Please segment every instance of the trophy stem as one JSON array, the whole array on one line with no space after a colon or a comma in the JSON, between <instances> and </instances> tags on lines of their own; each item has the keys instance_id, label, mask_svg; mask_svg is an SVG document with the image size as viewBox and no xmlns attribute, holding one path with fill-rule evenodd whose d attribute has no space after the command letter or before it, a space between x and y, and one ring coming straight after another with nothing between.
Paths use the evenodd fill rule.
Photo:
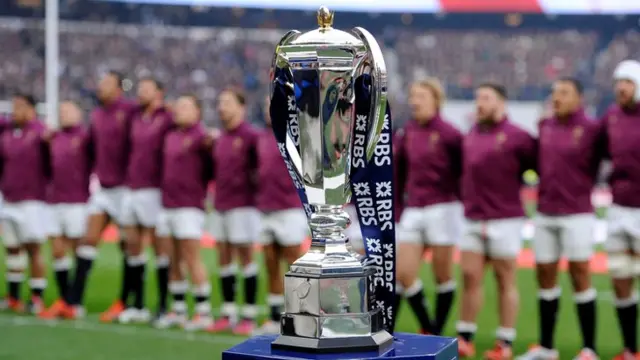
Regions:
<instances>
[{"instance_id":1,"label":"trophy stem","mask_svg":"<svg viewBox=\"0 0 640 360\"><path fill-rule=\"evenodd\" d=\"M328 244L333 244L331 245L346 243L347 239L344 232L351 223L349 216L341 205L314 205L315 211L311 216L309 223L312 235L312 246L320 246Z\"/></svg>"}]
</instances>

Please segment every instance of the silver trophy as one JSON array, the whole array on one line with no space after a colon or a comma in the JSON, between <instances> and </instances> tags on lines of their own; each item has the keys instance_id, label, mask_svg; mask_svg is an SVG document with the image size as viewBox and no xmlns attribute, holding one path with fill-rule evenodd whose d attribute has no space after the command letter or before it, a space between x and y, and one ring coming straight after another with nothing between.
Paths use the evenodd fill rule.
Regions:
<instances>
[{"instance_id":1,"label":"silver trophy","mask_svg":"<svg viewBox=\"0 0 640 360\"><path fill-rule=\"evenodd\" d=\"M374 307L375 297L371 290L372 271L363 265L363 257L354 251L344 233L351 221L344 207L351 199L350 180L350 153L354 122L355 99L354 82L360 75L368 74L372 82L372 94L367 146L365 152L367 161L371 159L384 122L387 101L386 86L386 68L379 45L367 30L356 27L350 33L332 28L333 13L323 6L318 11L317 16L319 28L303 34L294 30L288 32L278 43L273 60L274 71L286 71L293 82L286 87L301 89L296 101L299 136L298 148L288 141L286 148L290 155L293 169L302 181L311 211L309 224L312 236L311 248L291 266L285 277L285 305L281 323L281 334L271 346L278 349L321 352L382 351L393 343L393 336L384 330L382 310Z\"/></svg>"}]
</instances>

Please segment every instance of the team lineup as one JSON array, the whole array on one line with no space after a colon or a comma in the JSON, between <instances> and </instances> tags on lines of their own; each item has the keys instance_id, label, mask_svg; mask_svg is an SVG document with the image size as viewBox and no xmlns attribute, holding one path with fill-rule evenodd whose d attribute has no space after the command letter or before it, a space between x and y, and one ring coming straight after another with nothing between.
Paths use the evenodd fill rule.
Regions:
<instances>
[{"instance_id":1,"label":"team lineup","mask_svg":"<svg viewBox=\"0 0 640 360\"><path fill-rule=\"evenodd\" d=\"M259 130L245 120L245 97L237 90L225 90L219 94L217 111L223 130L209 131L203 125L199 98L185 93L170 106L165 104L163 84L151 77L138 80L137 103L123 98L122 75L111 71L101 79L97 93L101 104L92 111L88 127L77 103L60 103L60 129L50 131L37 117L34 98L26 94L14 95L12 116L2 124L0 139L2 237L6 253L7 297L0 306L16 312L27 311L43 319L77 319L84 316L84 294L105 228L111 223L119 225L123 258L121 287L112 306L99 316L103 322L150 323L159 328L181 327L190 331L229 332L240 335L279 333L284 299L282 263L290 264L302 255L301 246L309 234L306 216L270 128L268 100L264 101L267 129ZM539 175L539 198L533 245L538 286L539 343L515 359L559 359L553 340L561 291L557 279L560 258L567 258L583 345L575 359L599 359L596 347L596 291L591 284L590 261L593 254L593 211L591 193L604 160L613 164L609 182L613 196L606 247L623 347L618 360L640 359L637 347L637 297L634 280L640 273L640 152L636 145L640 135L634 123L640 116L640 62L623 61L613 74L616 101L600 121L591 119L583 111L582 84L573 78L557 79L552 90L553 113L539 122L538 139L509 122L507 111L508 94L502 84L486 83L476 87L477 121L468 134L463 134L439 114L446 95L436 78L415 82L408 93L413 118L394 133L394 147L398 255L395 312L405 298L425 334L443 335L458 288L461 301L456 326L460 358L477 356L474 344L477 317L482 310L484 269L491 265L497 282L499 317L495 347L483 354L486 360L512 359L520 297L516 284L517 258L522 248L521 233L525 218L520 196L523 172L534 169ZM212 317L210 275L201 257L200 239L206 230L216 239L219 271L220 317ZM259 265L254 260L254 244L262 244L267 274L269 317L263 325L256 325ZM144 297L148 245L154 249L159 306L152 316ZM435 310L429 309L419 271L427 247L432 253L432 270L436 284ZM51 243L52 268L60 298L46 307L42 299L48 283L43 244ZM355 250L365 253L354 205L346 206L352 222L346 234ZM215 181L214 213L206 214L205 203L210 182ZM31 295L26 305L19 299L27 268ZM461 286L456 285L453 260L456 249L460 251ZM243 306L236 305L236 275L243 281ZM92 174L99 180L100 189L89 192ZM190 293L195 307L190 315L186 294Z\"/></svg>"}]
</instances>

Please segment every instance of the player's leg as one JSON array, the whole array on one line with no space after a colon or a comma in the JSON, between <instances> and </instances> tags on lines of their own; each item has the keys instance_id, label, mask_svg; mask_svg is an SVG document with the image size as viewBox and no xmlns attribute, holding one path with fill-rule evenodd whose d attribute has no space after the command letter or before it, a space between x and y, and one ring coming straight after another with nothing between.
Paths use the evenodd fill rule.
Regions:
<instances>
[{"instance_id":1,"label":"player's leg","mask_svg":"<svg viewBox=\"0 0 640 360\"><path fill-rule=\"evenodd\" d=\"M624 347L623 353L619 358L624 360L624 353L637 354L637 333L638 299L637 293L634 289L635 278L633 248L634 240L624 225L633 221L632 210L618 207L614 205L607 211L609 233L605 245L607 256L608 269L614 291L616 310Z\"/></svg>"},{"instance_id":2,"label":"player's leg","mask_svg":"<svg viewBox=\"0 0 640 360\"><path fill-rule=\"evenodd\" d=\"M168 289L173 300L170 312L158 315L154 322L154 326L161 329L177 326L183 326L186 324L187 316L186 294L188 289L188 282L182 270L180 248L172 233L171 220L171 214L172 210L161 209L157 219L155 233L155 237L159 242L164 243L168 242L173 244L169 247L170 251L169 280Z\"/></svg>"},{"instance_id":3,"label":"player's leg","mask_svg":"<svg viewBox=\"0 0 640 360\"><path fill-rule=\"evenodd\" d=\"M284 295L283 275L281 269L279 247L275 242L276 232L279 225L276 212L270 212L262 215L261 221L262 225L261 234L259 239L262 247L265 265L267 272L267 277L266 275L268 293L267 300L267 304L270 310L269 315L269 319L259 328L254 331L253 335L277 334L280 330L280 321L282 309L284 305Z\"/></svg>"},{"instance_id":4,"label":"player's leg","mask_svg":"<svg viewBox=\"0 0 640 360\"><path fill-rule=\"evenodd\" d=\"M567 217L562 225L562 241L564 254L569 262L569 272L571 279L580 327L583 339L583 347L577 359L597 359L595 344L596 322L596 307L597 291L592 287L590 265L590 260L593 254L593 224L595 220L594 215L575 215Z\"/></svg>"},{"instance_id":5,"label":"player's leg","mask_svg":"<svg viewBox=\"0 0 640 360\"><path fill-rule=\"evenodd\" d=\"M120 301L124 304L127 309L119 314L117 318L120 323L140 322L143 316L148 315L144 310L144 275L147 259L141 233L140 218L141 212L139 208L143 199L139 197L140 190L127 190L123 196L121 209L119 219L119 223L126 238L126 253L127 273L124 275L128 278L123 281ZM127 300L130 295L133 295L133 304L129 304ZM127 289L123 289L126 285Z\"/></svg>"},{"instance_id":6,"label":"player's leg","mask_svg":"<svg viewBox=\"0 0 640 360\"><path fill-rule=\"evenodd\" d=\"M547 359L551 360L558 359L558 353L554 346L554 335L558 312L561 289L557 282L558 264L561 254L560 240L556 217L549 217L539 214L535 220L535 237L533 243L536 265L536 273L538 288L539 344L530 347L528 351L516 359L522 360Z\"/></svg>"},{"instance_id":7,"label":"player's leg","mask_svg":"<svg viewBox=\"0 0 640 360\"><path fill-rule=\"evenodd\" d=\"M53 267L56 284L58 288L58 299L46 310L38 315L44 319L53 319L62 315L67 305L67 299L69 291L69 272L72 264L72 260L68 255L68 251L72 249L71 242L63 234L61 223L57 220L62 217L58 215L58 208L55 209L56 213L53 218L55 226L52 226L52 235L55 235L51 243L53 262Z\"/></svg>"},{"instance_id":8,"label":"player's leg","mask_svg":"<svg viewBox=\"0 0 640 360\"><path fill-rule=\"evenodd\" d=\"M462 293L462 298L459 319L456 325L456 329L458 336L460 357L464 358L475 356L475 348L473 344L475 334L477 330L476 320L483 303L484 294L483 291L483 281L485 266L485 228L486 226L484 222L469 222L466 227L465 234L461 239L459 247L460 249L460 261L463 280Z\"/></svg>"},{"instance_id":9,"label":"player's leg","mask_svg":"<svg viewBox=\"0 0 640 360\"><path fill-rule=\"evenodd\" d=\"M98 253L97 247L100 241L101 234L109 222L109 217L108 213L109 209L115 213L109 195L105 194L104 190L99 190L92 198L89 208L89 214L85 233L76 250L76 264L75 275L71 283L69 291L69 307L65 313L65 317L70 318L76 318L82 316L84 311L82 307L86 285L94 261L97 257ZM120 312L124 310L124 305L116 303L106 312L101 315L101 321L112 321Z\"/></svg>"},{"instance_id":10,"label":"player's leg","mask_svg":"<svg viewBox=\"0 0 640 360\"><path fill-rule=\"evenodd\" d=\"M432 267L437 287L436 312L434 327L434 333L439 335L443 330L453 303L456 286L456 284L453 274L453 258L455 246L458 242L463 232L463 211L460 203L449 203L435 205L429 208L425 209L426 231L426 238L428 243L432 250Z\"/></svg>"},{"instance_id":11,"label":"player's leg","mask_svg":"<svg viewBox=\"0 0 640 360\"><path fill-rule=\"evenodd\" d=\"M158 297L158 306L157 313L158 315L166 313L167 309L170 259L173 243L168 238L156 238L155 233L159 215L162 210L161 193L159 189L145 189L143 192L143 197L139 202L140 206L137 214L140 220L142 226L140 236L143 245L151 244L154 248Z\"/></svg>"},{"instance_id":12,"label":"player's leg","mask_svg":"<svg viewBox=\"0 0 640 360\"><path fill-rule=\"evenodd\" d=\"M184 264L190 276L194 301L194 314L191 320L185 325L185 329L190 331L209 329L213 324L210 301L211 287L208 276L207 270L201 257L201 241L205 220L205 216L203 210L192 208L183 208L174 210L175 215L172 220L172 227L174 235L177 241L176 244L179 248L180 261Z\"/></svg>"},{"instance_id":13,"label":"player's leg","mask_svg":"<svg viewBox=\"0 0 640 360\"><path fill-rule=\"evenodd\" d=\"M267 299L270 310L270 319L257 332L263 334L280 334L280 320L284 304L284 280L281 268L282 260L289 266L301 256L301 246L309 234L305 214L302 209L290 209L272 213L262 218L262 240L266 265L267 265L269 294ZM274 240L278 242L274 246Z\"/></svg>"},{"instance_id":14,"label":"player's leg","mask_svg":"<svg viewBox=\"0 0 640 360\"><path fill-rule=\"evenodd\" d=\"M217 319L209 330L212 332L217 332L230 330L237 317L237 307L235 303L235 293L237 270L237 266L233 261L232 250L229 241L229 227L228 212L222 213L215 211L209 214L209 219L210 233L215 239L218 252L218 264L222 299L221 316Z\"/></svg>"},{"instance_id":15,"label":"player's leg","mask_svg":"<svg viewBox=\"0 0 640 360\"><path fill-rule=\"evenodd\" d=\"M42 246L47 240L47 222L43 223L42 219L47 218L49 214L45 203L37 201L27 201L21 204L22 212L23 217L20 222L20 237L29 259L30 271L30 279L31 299L29 305L29 309L32 314L38 314L44 310L43 293L47 286L46 269L42 251Z\"/></svg>"},{"instance_id":16,"label":"player's leg","mask_svg":"<svg viewBox=\"0 0 640 360\"><path fill-rule=\"evenodd\" d=\"M6 276L8 289L7 298L3 302L1 308L6 308L13 311L21 312L25 309L20 299L21 289L21 285L24 280L24 273L28 264L28 260L26 255L23 251L20 242L18 231L17 223L12 220L11 212L13 211L13 205L7 204L4 209L6 214L2 221L2 237L6 253L5 258L7 271Z\"/></svg>"},{"instance_id":17,"label":"player's leg","mask_svg":"<svg viewBox=\"0 0 640 360\"><path fill-rule=\"evenodd\" d=\"M487 242L488 250L487 254L490 259L493 268L498 290L499 326L496 332L496 344L493 349L485 353L485 358L490 360L507 359L512 359L512 346L516 336L516 331L515 327L519 308L519 294L516 283L517 261L522 245L522 228L524 221L518 218L489 221L487 225Z\"/></svg>"},{"instance_id":18,"label":"player's leg","mask_svg":"<svg viewBox=\"0 0 640 360\"><path fill-rule=\"evenodd\" d=\"M427 303L427 299L425 295L422 281L419 276L419 272L423 262L424 246L423 238L424 220L424 212L422 208L406 208L402 215L397 233L398 249L398 258L403 260L397 263L397 293L402 292L418 321L422 333L435 333L435 328L429 314ZM368 246L365 242L364 246Z\"/></svg>"},{"instance_id":19,"label":"player's leg","mask_svg":"<svg viewBox=\"0 0 640 360\"><path fill-rule=\"evenodd\" d=\"M170 259L173 252L173 242L167 238L156 238L154 229L147 228L143 230L143 238L149 238L153 246L156 259L155 262L158 297L157 315L166 313L168 309L168 300L170 264Z\"/></svg>"},{"instance_id":20,"label":"player's leg","mask_svg":"<svg viewBox=\"0 0 640 360\"><path fill-rule=\"evenodd\" d=\"M245 303L243 307L240 320L232 330L234 334L246 336L250 335L255 329L257 313L258 267L254 260L253 251L254 243L259 239L260 233L260 213L254 208L240 208L229 212L229 241L232 245L239 262L243 279L244 297Z\"/></svg>"}]
</instances>

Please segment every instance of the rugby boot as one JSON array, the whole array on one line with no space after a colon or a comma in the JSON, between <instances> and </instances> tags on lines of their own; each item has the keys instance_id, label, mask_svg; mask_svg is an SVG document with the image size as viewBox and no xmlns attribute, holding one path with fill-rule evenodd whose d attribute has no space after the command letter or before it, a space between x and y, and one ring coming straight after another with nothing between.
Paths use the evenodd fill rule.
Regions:
<instances>
[{"instance_id":1,"label":"rugby boot","mask_svg":"<svg viewBox=\"0 0 640 360\"><path fill-rule=\"evenodd\" d=\"M69 320L76 320L84 318L84 317L86 313L84 307L83 307L79 305L71 305L67 306L62 315L64 319Z\"/></svg>"},{"instance_id":2,"label":"rugby boot","mask_svg":"<svg viewBox=\"0 0 640 360\"><path fill-rule=\"evenodd\" d=\"M41 297L36 296L32 296L28 305L28 310L30 314L34 315L38 315L44 311L45 309L45 305Z\"/></svg>"},{"instance_id":3,"label":"rugby boot","mask_svg":"<svg viewBox=\"0 0 640 360\"><path fill-rule=\"evenodd\" d=\"M184 329L187 331L201 331L206 330L213 325L214 322L212 317L208 315L204 315L196 314L193 318L184 325Z\"/></svg>"},{"instance_id":4,"label":"rugby boot","mask_svg":"<svg viewBox=\"0 0 640 360\"><path fill-rule=\"evenodd\" d=\"M220 318L213 322L213 324L206 329L206 331L214 333L222 332L231 330L232 328L232 323L230 318L225 316Z\"/></svg>"},{"instance_id":5,"label":"rugby boot","mask_svg":"<svg viewBox=\"0 0 640 360\"><path fill-rule=\"evenodd\" d=\"M137 324L146 323L150 322L151 316L150 312L146 309L128 308L120 313L118 316L117 321L122 324L137 323Z\"/></svg>"},{"instance_id":6,"label":"rugby boot","mask_svg":"<svg viewBox=\"0 0 640 360\"><path fill-rule=\"evenodd\" d=\"M155 319L153 324L155 328L161 329L165 329L177 327L185 327L187 322L187 318L186 314L182 313L172 312L167 313L159 314L157 318Z\"/></svg>"},{"instance_id":7,"label":"rugby boot","mask_svg":"<svg viewBox=\"0 0 640 360\"><path fill-rule=\"evenodd\" d=\"M458 350L460 358L467 358L474 357L476 352L474 344L471 342L467 341L463 338L462 337L458 337Z\"/></svg>"},{"instance_id":8,"label":"rugby boot","mask_svg":"<svg viewBox=\"0 0 640 360\"><path fill-rule=\"evenodd\" d=\"M623 350L625 351L621 353L620 354L613 358L613 360L640 360L640 353L635 353L635 354L627 350Z\"/></svg>"},{"instance_id":9,"label":"rugby boot","mask_svg":"<svg viewBox=\"0 0 640 360\"><path fill-rule=\"evenodd\" d=\"M575 358L574 356L574 360L599 360L599 358L596 353L592 350L587 348L583 348Z\"/></svg>"},{"instance_id":10,"label":"rugby boot","mask_svg":"<svg viewBox=\"0 0 640 360\"><path fill-rule=\"evenodd\" d=\"M553 349L547 349L541 346L536 344L531 346L527 352L515 358L517 360L559 360L559 354L557 350Z\"/></svg>"},{"instance_id":11,"label":"rugby boot","mask_svg":"<svg viewBox=\"0 0 640 360\"><path fill-rule=\"evenodd\" d=\"M116 321L122 312L123 312L127 309L122 301L118 300L111 305L107 310L100 315L100 321L108 323Z\"/></svg>"},{"instance_id":12,"label":"rugby boot","mask_svg":"<svg viewBox=\"0 0 640 360\"><path fill-rule=\"evenodd\" d=\"M512 347L508 345L503 342L498 340L495 344L494 348L489 350L484 353L484 360L510 360L513 358L513 354Z\"/></svg>"},{"instance_id":13,"label":"rugby boot","mask_svg":"<svg viewBox=\"0 0 640 360\"><path fill-rule=\"evenodd\" d=\"M235 335L244 336L250 336L255 329L256 328L256 324L255 320L247 319L243 319L232 329L232 333Z\"/></svg>"},{"instance_id":14,"label":"rugby boot","mask_svg":"<svg viewBox=\"0 0 640 360\"><path fill-rule=\"evenodd\" d=\"M0 304L0 310L6 310L11 311L17 313L23 313L25 309L24 305L19 299L11 298L13 297L8 297L1 301Z\"/></svg>"},{"instance_id":15,"label":"rugby boot","mask_svg":"<svg viewBox=\"0 0 640 360\"><path fill-rule=\"evenodd\" d=\"M50 320L62 317L66 310L68 306L63 299L58 299L47 309L46 309L38 315L42 319L46 320Z\"/></svg>"}]
</instances>

